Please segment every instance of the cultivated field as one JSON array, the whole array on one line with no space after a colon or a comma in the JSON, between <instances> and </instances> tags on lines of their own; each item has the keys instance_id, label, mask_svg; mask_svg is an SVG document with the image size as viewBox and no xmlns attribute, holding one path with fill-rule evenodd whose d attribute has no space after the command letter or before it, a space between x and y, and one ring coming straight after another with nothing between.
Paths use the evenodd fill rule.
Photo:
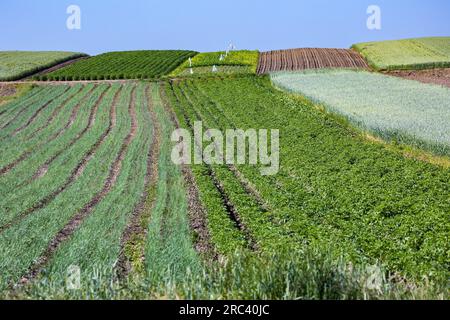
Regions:
<instances>
[{"instance_id":1,"label":"cultivated field","mask_svg":"<svg viewBox=\"0 0 450 320\"><path fill-rule=\"evenodd\" d=\"M20 79L63 62L83 56L87 56L84 54L71 52L43 51L42 52L36 51L0 51L0 81L10 81Z\"/></svg>"},{"instance_id":2,"label":"cultivated field","mask_svg":"<svg viewBox=\"0 0 450 320\"><path fill-rule=\"evenodd\" d=\"M422 84L414 81L405 80L374 73L350 71L318 71L298 73L275 73L271 77L275 85L294 93L298 93L318 103L325 105L328 110L342 115L358 126L388 141L396 141L430 150L441 155L450 155L450 94L450 90L439 86Z\"/></svg>"},{"instance_id":3,"label":"cultivated field","mask_svg":"<svg viewBox=\"0 0 450 320\"><path fill-rule=\"evenodd\" d=\"M260 54L257 72L259 74L264 74L276 71L292 71L308 69L337 68L367 68L368 66L365 60L356 52L352 50L340 49L313 49L308 48L304 49L295 49L264 52Z\"/></svg>"},{"instance_id":4,"label":"cultivated field","mask_svg":"<svg viewBox=\"0 0 450 320\"><path fill-rule=\"evenodd\" d=\"M372 299L435 298L448 299L450 207L450 89L363 70L369 66L357 51L336 49L295 49L261 53L247 50L226 52L158 51L113 52L82 60L47 74L35 75L40 80L57 80L50 82L29 81L0 84L0 251L0 298L163 299ZM173 134L177 128L193 133L196 122L202 121L205 140L207 129L256 129L280 129L280 166L277 175L262 176L263 164L226 164L175 165ZM74 269L81 272L80 290L67 288L67 278ZM446 43L431 39L421 39L423 46L445 51ZM217 140L204 141L203 147L221 146ZM193 138L191 147L199 147L200 141ZM264 148L260 145L257 159L261 160ZM218 153L228 153L224 145ZM192 56L192 72L188 61Z\"/></svg>"},{"instance_id":5,"label":"cultivated field","mask_svg":"<svg viewBox=\"0 0 450 320\"><path fill-rule=\"evenodd\" d=\"M110 52L77 62L69 66L45 75L39 76L38 79L43 80L72 80L133 79L147 79L160 77L169 73L190 57L194 56L196 53L192 51L174 50L156 50L152 51L139 51L117 52Z\"/></svg>"},{"instance_id":6,"label":"cultivated field","mask_svg":"<svg viewBox=\"0 0 450 320\"><path fill-rule=\"evenodd\" d=\"M435 166L402 158L378 145L368 143L329 116L314 108L308 103L288 96L272 88L268 79L250 76L238 79L182 81L167 87L167 94L183 127L191 127L194 121L201 120L207 128L280 128L281 162L280 172L273 176L261 176L258 166L243 165L239 166L208 165L192 167L207 215L208 226L212 242L220 253L225 254L241 248L253 251L288 251L294 248L317 247L323 252L334 252L337 256L342 255L353 262L374 261L378 259L391 270L417 279L424 275L447 278L449 274L445 262L449 247L446 237L449 229L448 208L450 170L438 170Z\"/></svg>"},{"instance_id":7,"label":"cultivated field","mask_svg":"<svg viewBox=\"0 0 450 320\"><path fill-rule=\"evenodd\" d=\"M441 68L450 67L450 37L436 37L434 38L422 38L398 40L390 41L372 42L356 44L352 47L361 53L367 60L372 67L378 70L391 70Z\"/></svg>"},{"instance_id":8,"label":"cultivated field","mask_svg":"<svg viewBox=\"0 0 450 320\"><path fill-rule=\"evenodd\" d=\"M239 50L241 51L230 51L226 57L224 52L211 52L201 53L192 58L192 67L194 74L198 74L203 75L213 73L212 68L214 66L218 67L216 72L229 74L232 73L256 73L256 69L258 63L259 51ZM171 76L190 75L190 66L189 61L186 61L172 72ZM223 57L221 61L221 56Z\"/></svg>"}]
</instances>

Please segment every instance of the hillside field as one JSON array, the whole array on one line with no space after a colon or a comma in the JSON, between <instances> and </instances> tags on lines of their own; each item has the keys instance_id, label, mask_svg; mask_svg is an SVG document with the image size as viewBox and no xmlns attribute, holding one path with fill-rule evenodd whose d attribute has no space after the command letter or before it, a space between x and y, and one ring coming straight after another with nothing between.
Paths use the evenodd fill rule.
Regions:
<instances>
[{"instance_id":1,"label":"hillside field","mask_svg":"<svg viewBox=\"0 0 450 320\"><path fill-rule=\"evenodd\" d=\"M341 115L357 126L385 140L414 145L420 148L427 149L439 155L450 155L450 93L449 89L434 85L421 84L417 82L374 73L337 70L338 71L328 71L292 73L274 73L271 77L275 85L290 92L301 94L311 100L324 105L327 110Z\"/></svg>"},{"instance_id":2,"label":"hillside field","mask_svg":"<svg viewBox=\"0 0 450 320\"><path fill-rule=\"evenodd\" d=\"M8 81L17 80L33 74L63 62L85 56L87 55L81 53L49 51L0 51L0 81Z\"/></svg>"},{"instance_id":3,"label":"hillside field","mask_svg":"<svg viewBox=\"0 0 450 320\"><path fill-rule=\"evenodd\" d=\"M71 65L53 72L38 77L39 80L104 80L127 79L149 79L158 78L169 73L190 57L196 55L196 52L184 50L151 50L146 51L111 52L102 54L82 61L77 62Z\"/></svg>"},{"instance_id":4,"label":"hillside field","mask_svg":"<svg viewBox=\"0 0 450 320\"><path fill-rule=\"evenodd\" d=\"M422 38L395 40L391 41L371 42L355 44L353 48L362 54L367 60L370 66L377 70L392 70L442 68L450 67L450 37L432 37L430 38Z\"/></svg>"},{"instance_id":5,"label":"hillside field","mask_svg":"<svg viewBox=\"0 0 450 320\"><path fill-rule=\"evenodd\" d=\"M57 62L80 54L64 53L0 53L0 76L3 56L11 60L8 80L33 73L33 79L0 83L0 299L129 299L246 300L449 299L450 259L450 90L447 86L448 69L380 71L376 70L440 68L447 65L449 38L426 38L361 44L351 49L294 49L263 52L247 50L199 53L187 50L153 50L110 52L65 63ZM193 161L176 162L181 155ZM74 277L79 280L75 289L70 285ZM38 66L27 66L27 61L34 61Z\"/></svg>"},{"instance_id":6,"label":"hillside field","mask_svg":"<svg viewBox=\"0 0 450 320\"><path fill-rule=\"evenodd\" d=\"M296 99L272 87L268 77L247 76L157 83L133 82L125 84L87 84L39 86L4 106L6 111L0 115L2 156L0 164L0 183L3 200L0 206L0 245L1 289L6 290L12 284L23 284L18 295L74 298L125 297L244 298L258 299L291 298L344 299L388 297L435 297L448 277L448 208L450 171L422 162L406 158L379 145L368 143L362 137L305 101ZM259 166L239 165L207 165L175 166L171 160L171 132L178 127L191 129L195 120L201 120L206 128L281 128L281 171L275 176L261 176ZM82 291L63 290L68 268L73 265L81 267ZM393 273L419 285L413 289L390 279ZM382 286L374 291L365 285L375 272ZM419 283L424 275L432 281L434 287L422 287ZM229 264L217 263L217 256L227 257ZM139 283L123 280L130 276L139 278ZM287 289L285 276L290 277L291 283ZM242 285L253 289L242 292ZM174 282L182 285L173 287L167 284Z\"/></svg>"},{"instance_id":7,"label":"hillside field","mask_svg":"<svg viewBox=\"0 0 450 320\"><path fill-rule=\"evenodd\" d=\"M192 64L192 74L190 71L191 67L189 61L186 61L170 74L173 76L200 76L211 75L215 73L219 74L255 74L257 69L259 53L258 51L242 50L230 51L227 56L225 52L210 52L200 53L193 57L191 62ZM215 71L212 70L213 66L216 66L217 70Z\"/></svg>"},{"instance_id":8,"label":"hillside field","mask_svg":"<svg viewBox=\"0 0 450 320\"><path fill-rule=\"evenodd\" d=\"M301 49L277 50L274 51L264 52L260 54L257 72L259 75L277 71L296 71L308 69L327 69L340 68L363 69L367 69L368 65L361 55L353 50L341 49L307 48Z\"/></svg>"}]
</instances>

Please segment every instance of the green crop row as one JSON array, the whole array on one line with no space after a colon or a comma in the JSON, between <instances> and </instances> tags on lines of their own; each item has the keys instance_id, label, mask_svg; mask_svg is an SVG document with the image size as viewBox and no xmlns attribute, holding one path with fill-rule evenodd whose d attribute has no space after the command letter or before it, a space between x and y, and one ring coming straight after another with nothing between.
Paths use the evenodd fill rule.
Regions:
<instances>
[{"instance_id":1,"label":"green crop row","mask_svg":"<svg viewBox=\"0 0 450 320\"><path fill-rule=\"evenodd\" d=\"M214 52L200 53L191 59L191 64L187 60L171 73L171 76L179 76L190 75L190 67L192 66L194 73L198 73L203 74L208 73L208 69L212 74L212 67L216 66L218 70L217 72L226 73L251 73L255 74L256 72L259 56L259 51L241 50L239 51L230 51L227 56L225 52ZM237 68L224 68L225 66L244 67L249 67L244 70L243 68L235 69Z\"/></svg>"},{"instance_id":2,"label":"green crop row","mask_svg":"<svg viewBox=\"0 0 450 320\"><path fill-rule=\"evenodd\" d=\"M258 176L251 166L239 166L239 170L251 181L272 210L258 217L246 213L254 206L246 200L248 195L232 195L234 202L247 219L246 225L251 226L250 233L257 237L259 243L263 245L274 241L273 246L314 244L327 248L332 248L352 261L369 261L374 262L378 259L392 271L417 279L423 276L441 280L448 278L447 262L449 249L446 236L449 229L448 214L450 189L446 182L450 177L450 171L403 157L399 154L387 150L382 146L369 143L352 130L304 101L292 98L272 88L268 79L248 76L232 80L197 80L177 85L191 87L191 94L185 89L186 94L192 101L192 92L202 92L207 103L193 102L202 114L208 114L206 107L213 104L224 113L210 111L211 117L225 118L229 123L208 123L213 125L244 129L253 128L280 129L281 167L277 175L269 177ZM236 192L230 175L224 173L222 182L231 188L226 190L231 193ZM182 108L190 108L186 101Z\"/></svg>"},{"instance_id":3,"label":"green crop row","mask_svg":"<svg viewBox=\"0 0 450 320\"><path fill-rule=\"evenodd\" d=\"M95 143L93 137L87 140L92 133L88 131L87 135L81 136L81 141L71 146L71 141L81 134L82 130L87 127L89 114L91 110L97 102L103 91L107 90L107 84L97 88L86 102L80 113L72 126L56 139L34 150L31 156L22 161L9 173L1 177L4 194L4 200L0 208L3 213L0 219L2 225L7 223L19 216L29 208L39 203L48 195L57 190L68 178L84 154L91 144ZM60 155L50 163L44 176L28 182L38 170L43 165L56 155ZM96 134L100 135L102 131L97 129L101 124L98 120L94 129L100 131ZM99 111L105 113L103 106Z\"/></svg>"},{"instance_id":4,"label":"green crop row","mask_svg":"<svg viewBox=\"0 0 450 320\"><path fill-rule=\"evenodd\" d=\"M6 195L14 210L10 210L7 206L2 206L2 224L15 213L19 215L47 195L53 194L60 186L66 185L55 197L48 199L44 206L23 217L16 223L2 232L0 249L2 277L5 282L16 281L43 252L51 240L68 222L79 211L103 188L111 166L118 153L125 138L130 131L131 123L128 107L131 96L132 86L125 87L121 92L116 110L117 114L115 125L108 134L107 127L111 124L110 111L115 92L121 87L117 85L110 89L106 86L100 86L85 103L87 110L80 110L83 117L79 117L76 122L80 121L86 123L85 119L103 91L108 90L98 108L95 122L92 127L79 141L69 148L50 165L46 174L24 187L18 192L13 192ZM95 150L93 156L87 158L86 166L79 176L75 176L73 181L68 183L69 179L68 174L76 168L81 161L105 133L107 134ZM78 127L78 123L74 123L73 127Z\"/></svg>"},{"instance_id":5,"label":"green crop row","mask_svg":"<svg viewBox=\"0 0 450 320\"><path fill-rule=\"evenodd\" d=\"M203 205L207 211L208 228L211 235L212 240L215 245L217 250L222 253L231 253L245 246L245 237L237 228L235 224L230 220L223 197L212 181L211 174L212 168L209 168L205 165L192 166L192 171L197 183ZM188 108L188 104L177 86L168 87L166 92L170 103L173 108L182 128L192 130L193 121L197 119L192 113L192 108Z\"/></svg>"},{"instance_id":6,"label":"green crop row","mask_svg":"<svg viewBox=\"0 0 450 320\"><path fill-rule=\"evenodd\" d=\"M145 94L146 84L139 84L136 89L135 96L135 106L137 130L135 135L128 146L120 167L120 172L115 183L108 194L98 203L80 227L67 242L61 246L48 266L46 276L53 279L58 278L65 279L68 268L72 265L78 266L81 270L81 281L86 282L86 275L90 275L101 270L105 276L112 277L115 271L114 267L120 253L121 245L121 236L130 217L144 190L144 181L146 170L147 158L151 141L154 137L150 136L151 128L147 98ZM123 123L121 118L118 124L129 128L129 124ZM108 117L104 118L102 122L107 123ZM89 244L85 245L88 238Z\"/></svg>"},{"instance_id":7,"label":"green crop row","mask_svg":"<svg viewBox=\"0 0 450 320\"><path fill-rule=\"evenodd\" d=\"M60 81L95 80L135 79L152 79L161 77L169 73L187 59L197 54L193 51L179 50L156 50L154 51L142 51L112 52L103 54L80 61L51 73L36 77L41 81L52 80Z\"/></svg>"}]
</instances>

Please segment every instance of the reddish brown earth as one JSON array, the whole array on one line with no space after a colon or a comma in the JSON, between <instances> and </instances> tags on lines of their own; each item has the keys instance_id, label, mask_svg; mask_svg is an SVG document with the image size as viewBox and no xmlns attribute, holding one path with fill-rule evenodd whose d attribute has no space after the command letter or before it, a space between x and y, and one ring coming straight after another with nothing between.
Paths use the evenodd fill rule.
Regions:
<instances>
[{"instance_id":1,"label":"reddish brown earth","mask_svg":"<svg viewBox=\"0 0 450 320\"><path fill-rule=\"evenodd\" d=\"M368 69L369 67L366 61L360 54L355 51L347 49L334 49L312 48L306 48L302 49L293 49L264 52L260 54L257 73L259 74L263 74L276 71L293 71L309 69L334 68L359 68Z\"/></svg>"},{"instance_id":2,"label":"reddish brown earth","mask_svg":"<svg viewBox=\"0 0 450 320\"><path fill-rule=\"evenodd\" d=\"M416 70L406 71L395 71L388 73L390 75L418 81L425 83L436 84L448 87L450 87L450 68L446 68L444 69L438 69L420 70L414 71Z\"/></svg>"}]
</instances>

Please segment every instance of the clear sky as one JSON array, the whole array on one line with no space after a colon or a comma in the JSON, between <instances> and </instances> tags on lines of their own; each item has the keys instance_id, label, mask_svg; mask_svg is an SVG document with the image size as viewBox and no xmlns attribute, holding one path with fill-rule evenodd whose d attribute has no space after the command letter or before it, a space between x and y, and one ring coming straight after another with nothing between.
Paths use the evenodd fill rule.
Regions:
<instances>
[{"instance_id":1,"label":"clear sky","mask_svg":"<svg viewBox=\"0 0 450 320\"><path fill-rule=\"evenodd\" d=\"M70 0L0 0L0 50L59 50L74 51L96 54L107 51L145 49L190 49L198 51L223 50L231 40L238 49L255 49L264 50L303 47L348 47L355 42L426 36L450 36L450 1L445 0L240 0ZM81 30L69 30L66 26L67 15L66 10L71 3L81 8ZM378 5L381 10L381 30L368 30L366 23L368 16L366 12L369 5Z\"/></svg>"}]
</instances>

